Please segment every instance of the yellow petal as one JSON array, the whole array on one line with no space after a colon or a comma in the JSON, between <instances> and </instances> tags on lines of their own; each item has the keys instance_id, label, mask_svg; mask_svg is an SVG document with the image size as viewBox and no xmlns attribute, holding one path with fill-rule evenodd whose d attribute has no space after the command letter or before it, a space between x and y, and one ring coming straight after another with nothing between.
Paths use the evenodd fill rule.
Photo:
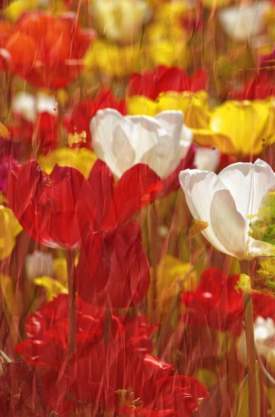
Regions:
<instances>
[{"instance_id":1,"label":"yellow petal","mask_svg":"<svg viewBox=\"0 0 275 417\"><path fill-rule=\"evenodd\" d=\"M139 114L153 116L158 113L157 103L143 96L132 96L127 99L127 112L132 115L141 115Z\"/></svg>"},{"instance_id":2,"label":"yellow petal","mask_svg":"<svg viewBox=\"0 0 275 417\"><path fill-rule=\"evenodd\" d=\"M157 299L156 308L159 319L173 310L173 304L177 302L179 294L185 289L191 290L195 288L197 281L197 277L192 265L189 263L184 263L170 255L166 255L162 260L157 269L157 283L156 287Z\"/></svg>"},{"instance_id":3,"label":"yellow petal","mask_svg":"<svg viewBox=\"0 0 275 417\"><path fill-rule=\"evenodd\" d=\"M4 12L5 16L11 20L15 21L16 20L25 12L36 7L39 1L35 0L16 0L12 2L5 8Z\"/></svg>"},{"instance_id":4,"label":"yellow petal","mask_svg":"<svg viewBox=\"0 0 275 417\"><path fill-rule=\"evenodd\" d=\"M3 259L9 256L14 248L16 241L16 236L21 232L22 228L18 222L12 211L8 208L0 205L0 259Z\"/></svg>"},{"instance_id":5,"label":"yellow petal","mask_svg":"<svg viewBox=\"0 0 275 417\"><path fill-rule=\"evenodd\" d=\"M136 44L127 46L121 46L97 39L91 46L84 57L84 65L86 69L90 69L102 71L102 72L111 77L122 77L127 76L133 72L138 71L141 59L141 51L140 44Z\"/></svg>"},{"instance_id":6,"label":"yellow petal","mask_svg":"<svg viewBox=\"0 0 275 417\"><path fill-rule=\"evenodd\" d=\"M55 165L63 166L68 166L74 168L78 170L87 178L92 167L96 160L96 156L91 150L84 148L77 148L73 149L63 147L65 148L60 148L52 152L45 156L39 157L39 163L42 169L49 174L53 169Z\"/></svg>"},{"instance_id":7,"label":"yellow petal","mask_svg":"<svg viewBox=\"0 0 275 417\"><path fill-rule=\"evenodd\" d=\"M46 292L46 296L48 301L52 300L54 298L60 294L67 294L68 290L66 286L65 286L55 279L45 276L41 276L43 277L38 277L34 279L34 283L38 286L40 286L44 288Z\"/></svg>"},{"instance_id":8,"label":"yellow petal","mask_svg":"<svg viewBox=\"0 0 275 417\"><path fill-rule=\"evenodd\" d=\"M202 4L207 8L213 9L223 7L231 4L232 2L232 0L202 0Z\"/></svg>"},{"instance_id":9,"label":"yellow petal","mask_svg":"<svg viewBox=\"0 0 275 417\"><path fill-rule=\"evenodd\" d=\"M5 139L9 139L10 135L10 133L8 129L4 124L0 122L0 134L1 138Z\"/></svg>"},{"instance_id":10,"label":"yellow petal","mask_svg":"<svg viewBox=\"0 0 275 417\"><path fill-rule=\"evenodd\" d=\"M214 109L211 113L209 127L206 129L196 129L193 131L194 135L194 140L201 145L213 146L219 149L222 153L244 155L256 155L260 153L267 144L271 143L271 136L274 129L270 102L267 100L246 101L228 101Z\"/></svg>"},{"instance_id":11,"label":"yellow petal","mask_svg":"<svg viewBox=\"0 0 275 417\"><path fill-rule=\"evenodd\" d=\"M209 123L210 113L208 103L208 97L206 91L200 91L195 93L189 92L178 93L174 92L168 93L162 93L158 98L158 111L169 110L179 110L183 112L184 116L184 120L187 126L191 128L206 128Z\"/></svg>"},{"instance_id":12,"label":"yellow petal","mask_svg":"<svg viewBox=\"0 0 275 417\"><path fill-rule=\"evenodd\" d=\"M66 285L67 281L67 262L65 258L66 257L59 257L54 259L53 264L54 275L57 279L59 281L64 285Z\"/></svg>"},{"instance_id":13,"label":"yellow petal","mask_svg":"<svg viewBox=\"0 0 275 417\"><path fill-rule=\"evenodd\" d=\"M12 280L9 276L2 274L0 274L0 285L2 296L8 310L9 314L16 314L17 310L17 304L15 300L14 292L13 287Z\"/></svg>"}]
</instances>

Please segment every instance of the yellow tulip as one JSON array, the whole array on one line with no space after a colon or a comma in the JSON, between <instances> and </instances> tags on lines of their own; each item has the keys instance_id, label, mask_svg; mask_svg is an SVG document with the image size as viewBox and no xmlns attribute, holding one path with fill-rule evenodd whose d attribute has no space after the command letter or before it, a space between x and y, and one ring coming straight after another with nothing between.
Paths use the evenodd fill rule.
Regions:
<instances>
[{"instance_id":1,"label":"yellow tulip","mask_svg":"<svg viewBox=\"0 0 275 417\"><path fill-rule=\"evenodd\" d=\"M162 260L157 269L157 275L156 292L157 296L156 311L158 319L162 318L173 311L176 312L176 308L179 295L184 290L194 290L197 282L197 277L192 265L189 263L184 263L170 255L166 255Z\"/></svg>"},{"instance_id":2,"label":"yellow tulip","mask_svg":"<svg viewBox=\"0 0 275 417\"><path fill-rule=\"evenodd\" d=\"M202 3L204 7L211 9L221 8L230 5L232 2L232 0L202 0Z\"/></svg>"},{"instance_id":3,"label":"yellow tulip","mask_svg":"<svg viewBox=\"0 0 275 417\"><path fill-rule=\"evenodd\" d=\"M58 257L54 259L53 264L54 275L58 281L62 283L64 285L66 285L67 281L67 262L65 257Z\"/></svg>"},{"instance_id":4,"label":"yellow tulip","mask_svg":"<svg viewBox=\"0 0 275 417\"><path fill-rule=\"evenodd\" d=\"M178 110L183 112L186 125L191 128L202 129L207 127L209 123L210 111L208 105L208 97L206 91L201 91L194 93L190 92L176 93L178 92L161 93L155 102L143 96L135 96L127 98L127 109L129 113L133 115L142 114L152 116L164 110Z\"/></svg>"},{"instance_id":5,"label":"yellow tulip","mask_svg":"<svg viewBox=\"0 0 275 417\"><path fill-rule=\"evenodd\" d=\"M16 236L20 233L22 229L16 218L13 213L10 209L0 204L0 258L1 260L9 256L12 252L14 248L16 241Z\"/></svg>"},{"instance_id":6,"label":"yellow tulip","mask_svg":"<svg viewBox=\"0 0 275 417\"><path fill-rule=\"evenodd\" d=\"M14 0L16 1L12 1L4 10L4 13L7 18L11 20L16 21L22 14L35 8L38 6L38 0Z\"/></svg>"},{"instance_id":7,"label":"yellow tulip","mask_svg":"<svg viewBox=\"0 0 275 417\"><path fill-rule=\"evenodd\" d=\"M141 64L141 49L140 44L136 44L124 46L120 46L103 40L96 40L92 45L86 54L84 60L84 65L87 70L98 70L110 77L124 77L129 75L133 72L138 71Z\"/></svg>"},{"instance_id":8,"label":"yellow tulip","mask_svg":"<svg viewBox=\"0 0 275 417\"><path fill-rule=\"evenodd\" d=\"M38 277L34 279L34 283L38 286L40 286L44 288L46 292L46 295L47 301L51 301L54 298L60 294L67 294L68 290L66 286L61 283L57 280L53 278L45 276L41 277Z\"/></svg>"},{"instance_id":9,"label":"yellow tulip","mask_svg":"<svg viewBox=\"0 0 275 417\"><path fill-rule=\"evenodd\" d=\"M87 178L93 165L96 160L96 156L91 150L84 148L76 148L74 149L65 147L57 149L45 156L41 156L39 159L39 163L42 169L49 175L53 169L55 165L64 166L68 166L74 168L78 170Z\"/></svg>"},{"instance_id":10,"label":"yellow tulip","mask_svg":"<svg viewBox=\"0 0 275 417\"><path fill-rule=\"evenodd\" d=\"M148 26L145 32L145 47L147 58L152 66L160 65L173 66L179 66L185 68L188 66L190 60L189 57L189 53L187 45L187 37L182 27L175 23L169 25L168 22L155 22Z\"/></svg>"},{"instance_id":11,"label":"yellow tulip","mask_svg":"<svg viewBox=\"0 0 275 417\"><path fill-rule=\"evenodd\" d=\"M223 153L227 154L248 155L256 155L260 153L266 145L272 143L274 136L274 127L275 125L274 106L271 100L259 101L261 100L249 101L245 100L243 101L228 101L214 109L211 114L208 128L204 129L194 129L194 140L201 145L206 146L213 146L219 149Z\"/></svg>"},{"instance_id":12,"label":"yellow tulip","mask_svg":"<svg viewBox=\"0 0 275 417\"><path fill-rule=\"evenodd\" d=\"M8 276L3 274L0 274L0 286L1 292L7 311L10 315L19 313L18 312L18 305L16 302L16 298L14 292L13 283L11 277Z\"/></svg>"}]
</instances>

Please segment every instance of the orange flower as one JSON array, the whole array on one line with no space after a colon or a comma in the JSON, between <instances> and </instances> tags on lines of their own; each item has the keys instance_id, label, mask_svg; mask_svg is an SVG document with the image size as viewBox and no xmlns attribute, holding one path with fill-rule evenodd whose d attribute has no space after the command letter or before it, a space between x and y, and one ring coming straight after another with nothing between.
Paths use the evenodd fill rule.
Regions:
<instances>
[{"instance_id":1,"label":"orange flower","mask_svg":"<svg viewBox=\"0 0 275 417\"><path fill-rule=\"evenodd\" d=\"M2 54L4 61L3 67L20 76L35 86L52 88L55 89L65 87L77 77L82 67L82 59L95 33L86 31L80 29L75 19L68 15L58 17L45 13L31 12L26 14L16 22L12 28L9 24L1 23L4 28L0 36L0 45L3 49Z\"/></svg>"}]
</instances>

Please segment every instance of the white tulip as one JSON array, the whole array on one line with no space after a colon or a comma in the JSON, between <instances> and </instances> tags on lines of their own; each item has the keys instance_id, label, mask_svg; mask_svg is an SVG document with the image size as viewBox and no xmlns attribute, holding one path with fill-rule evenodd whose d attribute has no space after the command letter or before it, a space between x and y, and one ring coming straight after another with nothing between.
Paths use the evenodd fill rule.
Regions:
<instances>
[{"instance_id":1,"label":"white tulip","mask_svg":"<svg viewBox=\"0 0 275 417\"><path fill-rule=\"evenodd\" d=\"M254 323L254 334L255 346L258 354L265 358L268 361L274 361L275 357L275 325L274 321L270 318L257 317ZM246 341L245 332L243 331L241 335L238 340L237 344L238 358L245 366L247 362Z\"/></svg>"},{"instance_id":2,"label":"white tulip","mask_svg":"<svg viewBox=\"0 0 275 417\"><path fill-rule=\"evenodd\" d=\"M115 110L111 109L97 111L97 113L91 122L91 132L94 149L99 158L103 160L117 177L121 177L124 172L136 164L141 163L146 164L162 178L166 177L175 170L181 160L186 154L190 146L192 139L192 134L190 130L184 126L182 113L177 111L163 111L154 117L142 116L123 116Z\"/></svg>"},{"instance_id":3,"label":"white tulip","mask_svg":"<svg viewBox=\"0 0 275 417\"><path fill-rule=\"evenodd\" d=\"M263 200L269 191L275 190L275 175L270 166L265 162L259 159L254 163L236 163L229 166L222 170L218 175L212 172L196 170L183 170L179 175L179 179L184 192L188 206L193 216L197 220L204 221L209 225L202 233L216 249L226 254L242 259L249 259L258 256L267 256L274 255L274 246L270 244L252 238L249 234L250 224L256 217Z\"/></svg>"},{"instance_id":4,"label":"white tulip","mask_svg":"<svg viewBox=\"0 0 275 417\"><path fill-rule=\"evenodd\" d=\"M143 24L147 22L150 16L150 8L148 2L143 0L92 0L91 5L91 11L98 29L110 40L116 42L130 42L137 39L140 35Z\"/></svg>"},{"instance_id":5,"label":"white tulip","mask_svg":"<svg viewBox=\"0 0 275 417\"><path fill-rule=\"evenodd\" d=\"M245 41L259 34L263 28L264 24L264 15L270 6L270 1L262 1L254 3L250 4L243 4L230 7L223 9L219 12L219 18L222 25L224 29L228 36L235 40L240 41Z\"/></svg>"},{"instance_id":6,"label":"white tulip","mask_svg":"<svg viewBox=\"0 0 275 417\"><path fill-rule=\"evenodd\" d=\"M53 276L53 258L51 254L36 250L31 254L27 255L25 263L27 277L32 280L38 277L43 276Z\"/></svg>"},{"instance_id":7,"label":"white tulip","mask_svg":"<svg viewBox=\"0 0 275 417\"><path fill-rule=\"evenodd\" d=\"M57 112L57 106L58 106L57 102L54 97L39 93L36 98L35 96L25 92L19 92L14 98L12 104L12 110L13 112L22 116L29 122L34 123L38 114L42 112L46 112L55 116Z\"/></svg>"},{"instance_id":8,"label":"white tulip","mask_svg":"<svg viewBox=\"0 0 275 417\"><path fill-rule=\"evenodd\" d=\"M220 159L221 155L219 150L217 149L208 148L204 147L196 146L194 162L194 164L197 169L202 170L214 171L218 168L220 161Z\"/></svg>"}]
</instances>

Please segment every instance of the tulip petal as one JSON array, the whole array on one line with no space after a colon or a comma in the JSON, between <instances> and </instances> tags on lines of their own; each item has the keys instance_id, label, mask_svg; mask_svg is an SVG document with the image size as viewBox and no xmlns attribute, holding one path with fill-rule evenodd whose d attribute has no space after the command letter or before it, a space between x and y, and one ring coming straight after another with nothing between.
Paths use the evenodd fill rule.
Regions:
<instances>
[{"instance_id":1,"label":"tulip petal","mask_svg":"<svg viewBox=\"0 0 275 417\"><path fill-rule=\"evenodd\" d=\"M215 232L216 237L222 244L225 248L227 253L240 258L246 257L246 243L247 224L244 218L237 210L235 203L231 194L228 190L219 190L214 195L211 204L210 212L211 224L214 234Z\"/></svg>"},{"instance_id":2,"label":"tulip petal","mask_svg":"<svg viewBox=\"0 0 275 417\"><path fill-rule=\"evenodd\" d=\"M156 195L162 190L162 183L160 179L147 165L141 164L137 164L125 173L118 182L115 188L114 196L110 211L104 222L104 227L108 229L126 221L134 214L143 207L151 202Z\"/></svg>"},{"instance_id":3,"label":"tulip petal","mask_svg":"<svg viewBox=\"0 0 275 417\"><path fill-rule=\"evenodd\" d=\"M185 170L180 173L179 180L185 194L187 204L194 218L208 223L208 227L203 233L203 234L217 250L225 253L229 253L227 251L221 242L216 236L212 228L210 210L213 197L217 191L224 189L224 186L215 173L193 169L194 170Z\"/></svg>"},{"instance_id":4,"label":"tulip petal","mask_svg":"<svg viewBox=\"0 0 275 417\"><path fill-rule=\"evenodd\" d=\"M274 257L275 255L275 245L270 244L270 243L254 239L250 237L248 239L248 250L249 254L252 258L255 257L269 256Z\"/></svg>"},{"instance_id":5,"label":"tulip petal","mask_svg":"<svg viewBox=\"0 0 275 417\"><path fill-rule=\"evenodd\" d=\"M250 163L238 163L228 166L219 173L219 177L225 186L230 192L236 204L237 209L245 219L257 214L263 199L267 192L268 192L275 188L275 176L270 166L265 162L259 159L254 164Z\"/></svg>"}]
</instances>

